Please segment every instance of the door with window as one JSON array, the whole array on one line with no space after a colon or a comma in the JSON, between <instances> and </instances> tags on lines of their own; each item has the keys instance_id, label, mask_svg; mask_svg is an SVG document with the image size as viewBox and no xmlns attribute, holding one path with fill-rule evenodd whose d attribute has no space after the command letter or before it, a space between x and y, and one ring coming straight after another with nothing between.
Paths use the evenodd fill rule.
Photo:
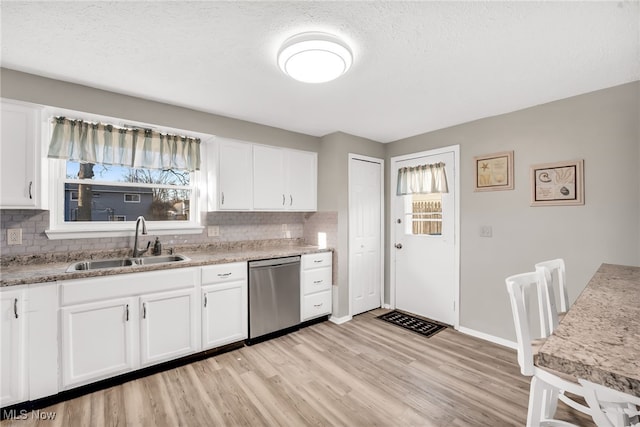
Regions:
<instances>
[{"instance_id":1,"label":"door with window","mask_svg":"<svg viewBox=\"0 0 640 427\"><path fill-rule=\"evenodd\" d=\"M393 258L395 262L395 305L397 309L412 313L451 325L455 324L456 297L458 285L455 230L456 222L455 174L454 172L455 152L451 151L410 158L403 158L392 162L392 173L396 174L399 168L443 163L449 192L439 193L397 195L393 186L392 202L394 227Z\"/></svg>"}]
</instances>

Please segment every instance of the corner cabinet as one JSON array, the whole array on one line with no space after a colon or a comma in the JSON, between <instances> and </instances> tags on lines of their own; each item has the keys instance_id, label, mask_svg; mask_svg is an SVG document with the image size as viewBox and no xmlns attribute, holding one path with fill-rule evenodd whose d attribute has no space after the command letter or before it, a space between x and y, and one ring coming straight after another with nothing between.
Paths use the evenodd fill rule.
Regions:
<instances>
[{"instance_id":1,"label":"corner cabinet","mask_svg":"<svg viewBox=\"0 0 640 427\"><path fill-rule=\"evenodd\" d=\"M202 349L205 350L244 340L248 337L247 262L233 263L202 267L202 293L201 297L202 309Z\"/></svg>"},{"instance_id":2,"label":"corner cabinet","mask_svg":"<svg viewBox=\"0 0 640 427\"><path fill-rule=\"evenodd\" d=\"M320 253L302 255L301 260L301 320L302 322L332 313L332 252L324 252Z\"/></svg>"},{"instance_id":3,"label":"corner cabinet","mask_svg":"<svg viewBox=\"0 0 640 427\"><path fill-rule=\"evenodd\" d=\"M43 283L8 287L0 289L0 408L29 400L33 400L58 393L57 300L57 288L55 283Z\"/></svg>"},{"instance_id":4,"label":"corner cabinet","mask_svg":"<svg viewBox=\"0 0 640 427\"><path fill-rule=\"evenodd\" d=\"M25 357L25 348L27 341L24 306L26 289L20 289L0 292L0 408L26 400L27 392Z\"/></svg>"},{"instance_id":5,"label":"corner cabinet","mask_svg":"<svg viewBox=\"0 0 640 427\"><path fill-rule=\"evenodd\" d=\"M279 210L302 211L315 211L317 207L317 153L258 145L253 145L253 206L255 210Z\"/></svg>"},{"instance_id":6,"label":"corner cabinet","mask_svg":"<svg viewBox=\"0 0 640 427\"><path fill-rule=\"evenodd\" d=\"M0 160L1 169L0 176L0 208L17 209L36 209L40 207L39 197L40 189L40 154L39 112L37 108L9 102L2 100L1 105L1 121Z\"/></svg>"}]
</instances>

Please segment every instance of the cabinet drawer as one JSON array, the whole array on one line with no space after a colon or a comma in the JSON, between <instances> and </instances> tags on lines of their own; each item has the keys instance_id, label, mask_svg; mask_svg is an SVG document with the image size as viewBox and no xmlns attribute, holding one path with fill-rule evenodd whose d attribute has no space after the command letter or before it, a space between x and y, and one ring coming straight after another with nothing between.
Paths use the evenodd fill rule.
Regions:
<instances>
[{"instance_id":1,"label":"cabinet drawer","mask_svg":"<svg viewBox=\"0 0 640 427\"><path fill-rule=\"evenodd\" d=\"M331 266L332 264L332 252L322 252L324 253L308 254L302 256L302 267L304 270L322 267Z\"/></svg>"},{"instance_id":2,"label":"cabinet drawer","mask_svg":"<svg viewBox=\"0 0 640 427\"><path fill-rule=\"evenodd\" d=\"M301 316L301 320L304 321L316 317L329 314L331 313L331 307L332 301L331 290L328 290L303 297L303 303Z\"/></svg>"},{"instance_id":3,"label":"cabinet drawer","mask_svg":"<svg viewBox=\"0 0 640 427\"><path fill-rule=\"evenodd\" d=\"M302 276L303 296L317 292L331 289L332 273L332 269L329 267L325 267L306 271L302 271Z\"/></svg>"},{"instance_id":4,"label":"cabinet drawer","mask_svg":"<svg viewBox=\"0 0 640 427\"><path fill-rule=\"evenodd\" d=\"M214 265L202 267L202 285L208 284L227 282L247 279L247 262L239 262L235 263Z\"/></svg>"}]
</instances>

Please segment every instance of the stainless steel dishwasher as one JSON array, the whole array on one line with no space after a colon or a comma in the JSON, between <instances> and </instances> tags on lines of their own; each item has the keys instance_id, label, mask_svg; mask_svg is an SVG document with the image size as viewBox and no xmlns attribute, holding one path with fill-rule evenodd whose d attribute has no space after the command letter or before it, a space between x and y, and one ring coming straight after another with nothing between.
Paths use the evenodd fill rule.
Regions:
<instances>
[{"instance_id":1,"label":"stainless steel dishwasher","mask_svg":"<svg viewBox=\"0 0 640 427\"><path fill-rule=\"evenodd\" d=\"M300 324L300 256L296 256L249 262L249 343L259 337L265 336Z\"/></svg>"}]
</instances>

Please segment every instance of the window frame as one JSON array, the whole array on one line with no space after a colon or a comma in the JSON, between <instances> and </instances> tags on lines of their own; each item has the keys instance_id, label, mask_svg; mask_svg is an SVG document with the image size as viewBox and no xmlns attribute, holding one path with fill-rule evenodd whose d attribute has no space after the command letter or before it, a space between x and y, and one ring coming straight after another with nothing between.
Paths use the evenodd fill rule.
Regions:
<instances>
[{"instance_id":1,"label":"window frame","mask_svg":"<svg viewBox=\"0 0 640 427\"><path fill-rule=\"evenodd\" d=\"M141 202L141 194L139 193L123 193L123 203L135 203L140 204ZM127 196L136 196L137 198L137 200L127 200ZM157 186L153 188L158 188Z\"/></svg>"},{"instance_id":2,"label":"window frame","mask_svg":"<svg viewBox=\"0 0 640 427\"><path fill-rule=\"evenodd\" d=\"M207 168L205 163L207 142L213 140L213 135L200 133L178 129L161 127L151 124L132 121L69 110L49 107L44 112L42 116L43 129L48 130L41 133L44 148L42 158L48 177L48 205L50 213L50 224L45 233L50 240L113 237L127 237L135 235L135 219L126 221L64 222L65 192L64 183L69 182L84 182L76 179L66 179L66 159L50 159L46 157L53 127L51 123L51 117L58 115L81 118L85 120L100 121L117 125L126 125L144 128L153 128L167 133L187 134L201 138L201 171L191 171L190 182L188 186L171 186L171 188L182 188L191 190L190 207L190 219L186 221L158 221L146 220L149 234L161 235L201 234L204 228L201 218L201 208L207 208L206 198L207 196L206 185ZM163 185L139 183L120 183L109 181L89 180L93 185L126 186L147 187L156 188Z\"/></svg>"}]
</instances>

